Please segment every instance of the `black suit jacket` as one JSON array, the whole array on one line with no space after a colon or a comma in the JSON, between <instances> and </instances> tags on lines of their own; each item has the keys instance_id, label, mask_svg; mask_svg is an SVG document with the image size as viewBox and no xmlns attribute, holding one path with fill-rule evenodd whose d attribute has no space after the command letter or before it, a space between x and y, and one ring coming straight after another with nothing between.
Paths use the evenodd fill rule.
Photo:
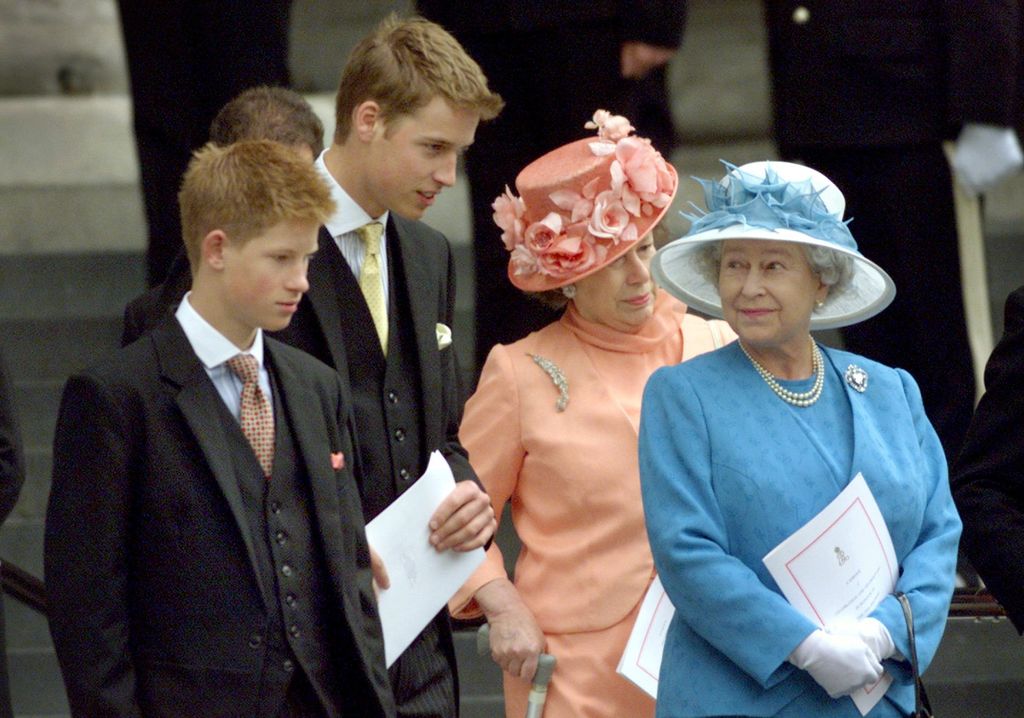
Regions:
<instances>
[{"instance_id":1,"label":"black suit jacket","mask_svg":"<svg viewBox=\"0 0 1024 718\"><path fill-rule=\"evenodd\" d=\"M985 373L986 392L978 406L962 451L952 473L953 494L964 523L962 543L974 565L996 598L1002 603L1019 632L1024 633L1024 286L1011 293L1006 303L1004 334L987 363Z\"/></svg>"},{"instance_id":2,"label":"black suit jacket","mask_svg":"<svg viewBox=\"0 0 1024 718\"><path fill-rule=\"evenodd\" d=\"M806 0L796 3L785 0L765 0L772 78L776 137L785 155L791 155L798 147L887 146L937 141L952 136L965 121L1013 126L1017 102L1016 92L1021 53L1021 0ZM793 10L798 4L808 11L802 17Z\"/></svg>"},{"instance_id":3,"label":"black suit jacket","mask_svg":"<svg viewBox=\"0 0 1024 718\"><path fill-rule=\"evenodd\" d=\"M249 530L218 402L222 402L177 322L171 319L102 365L71 377L65 388L55 437L53 483L46 521L45 560L52 632L74 716L255 716L267 643L259 639L278 603L262 589L254 561L254 538ZM299 452L307 468L313 503L313 525L325 549L331 601L348 626L344 649L361 660L342 668L361 689L350 691L352 716L393 716L359 499L351 469L333 470L330 453L340 451L351 459L352 448L344 425L349 412L336 373L302 353L267 338L266 351Z\"/></svg>"},{"instance_id":4,"label":"black suit jacket","mask_svg":"<svg viewBox=\"0 0 1024 718\"><path fill-rule=\"evenodd\" d=\"M121 345L126 346L160 324L168 317L173 316L181 300L191 287L192 278L190 266L183 248L175 258L163 281L130 301L124 308Z\"/></svg>"},{"instance_id":5,"label":"black suit jacket","mask_svg":"<svg viewBox=\"0 0 1024 718\"><path fill-rule=\"evenodd\" d=\"M449 463L456 481L469 480L478 481L458 438L462 407L459 373L453 346L438 350L437 323L452 327L455 302L455 268L450 248L444 236L421 222L405 219L391 212L386 232L397 239L393 246L401 253L411 305L411 316L398 318L412 323L421 378L421 394L418 408L423 420L424 442L421 464L425 468L430 451L440 450ZM308 273L309 288L289 326L274 336L305 351L336 369L347 386L349 375L345 339L341 331L340 302L335 273L348 270L331 234L322 226L319 238L319 250L310 263ZM361 446L356 436L357 452L372 451L378 448ZM361 482L373 484L374 477L360 477ZM364 491L374 491L373 485L364 485Z\"/></svg>"},{"instance_id":6,"label":"black suit jacket","mask_svg":"<svg viewBox=\"0 0 1024 718\"><path fill-rule=\"evenodd\" d=\"M430 452L439 449L451 468L456 481L478 480L457 437L463 408L454 346L438 349L437 323L452 326L455 301L455 271L451 250L445 237L421 222L405 219L391 212L387 226L389 254L391 266L402 265L411 315L394 317L395 321L411 323L419 375L420 395L414 408L420 419L423 437L418 462L425 469ZM310 286L289 326L277 335L280 339L309 353L337 369L345 386L350 386L346 339L342 331L342 307L362 308L356 303L364 301L355 283L347 283L354 296L349 296L339 283L341 272L351 272L327 228L321 228L318 251L309 264L308 279ZM440 671L451 672L457 716L458 687L456 664L447 611L443 608L432 624L390 670L400 711L416 711L430 704L435 711L447 703L442 687L429 684ZM391 476L369 475L357 470L365 506L384 506L392 499L395 490ZM390 447L369 445L355 433L356 453L381 452L389 456ZM391 274L391 292L399 291L397 275Z\"/></svg>"}]
</instances>

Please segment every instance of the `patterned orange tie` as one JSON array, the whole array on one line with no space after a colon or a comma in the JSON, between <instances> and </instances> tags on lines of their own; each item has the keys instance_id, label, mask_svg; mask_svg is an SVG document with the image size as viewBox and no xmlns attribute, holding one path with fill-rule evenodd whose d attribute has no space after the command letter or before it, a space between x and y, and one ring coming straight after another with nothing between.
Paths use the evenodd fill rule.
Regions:
<instances>
[{"instance_id":1,"label":"patterned orange tie","mask_svg":"<svg viewBox=\"0 0 1024 718\"><path fill-rule=\"evenodd\" d=\"M361 227L357 231L364 245L365 253L358 279L359 285L368 307L384 353L387 354L388 334L388 319L381 275L382 271L380 252L383 226L380 222L372 222Z\"/></svg>"},{"instance_id":2,"label":"patterned orange tie","mask_svg":"<svg viewBox=\"0 0 1024 718\"><path fill-rule=\"evenodd\" d=\"M259 369L256 358L248 354L238 354L227 361L227 365L239 378L242 382L240 422L243 433L248 440L267 478L271 476L274 452L274 423L271 405L258 383Z\"/></svg>"}]
</instances>

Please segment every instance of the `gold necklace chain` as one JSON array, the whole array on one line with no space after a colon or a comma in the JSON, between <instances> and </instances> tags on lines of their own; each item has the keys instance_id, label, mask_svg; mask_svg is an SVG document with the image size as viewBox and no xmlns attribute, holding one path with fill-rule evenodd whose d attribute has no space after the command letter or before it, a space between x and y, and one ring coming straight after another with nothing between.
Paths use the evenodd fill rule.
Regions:
<instances>
[{"instance_id":1,"label":"gold necklace chain","mask_svg":"<svg viewBox=\"0 0 1024 718\"><path fill-rule=\"evenodd\" d=\"M811 406L819 399L823 389L824 383L823 360L819 347L812 337L811 341L812 353L812 366L815 376L815 380L810 390L803 392L793 392L781 386L774 376L769 372L752 357L744 346L742 342L738 342L742 350L761 377L777 396L787 403L802 408Z\"/></svg>"}]
</instances>

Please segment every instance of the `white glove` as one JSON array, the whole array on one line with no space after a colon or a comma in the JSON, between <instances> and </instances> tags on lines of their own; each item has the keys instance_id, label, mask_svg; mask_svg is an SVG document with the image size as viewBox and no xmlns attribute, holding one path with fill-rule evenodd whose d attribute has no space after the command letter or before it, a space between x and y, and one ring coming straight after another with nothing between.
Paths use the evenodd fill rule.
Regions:
<instances>
[{"instance_id":1,"label":"white glove","mask_svg":"<svg viewBox=\"0 0 1024 718\"><path fill-rule=\"evenodd\" d=\"M857 621L849 620L830 624L826 629L828 633L835 635L844 635L859 638L870 648L879 662L895 657L898 659L902 658L896 651L891 635L885 626L875 618L866 617Z\"/></svg>"},{"instance_id":2,"label":"white glove","mask_svg":"<svg viewBox=\"0 0 1024 718\"><path fill-rule=\"evenodd\" d=\"M963 127L956 142L952 160L953 167L959 182L964 189L973 195L983 194L1024 166L1024 158L1018 137L1012 128L989 125L968 123Z\"/></svg>"},{"instance_id":3,"label":"white glove","mask_svg":"<svg viewBox=\"0 0 1024 718\"><path fill-rule=\"evenodd\" d=\"M858 688L875 683L881 677L883 670L872 649L860 638L830 634L818 629L801 642L789 657L789 661L798 668L806 670L817 683L833 698L848 695Z\"/></svg>"}]
</instances>

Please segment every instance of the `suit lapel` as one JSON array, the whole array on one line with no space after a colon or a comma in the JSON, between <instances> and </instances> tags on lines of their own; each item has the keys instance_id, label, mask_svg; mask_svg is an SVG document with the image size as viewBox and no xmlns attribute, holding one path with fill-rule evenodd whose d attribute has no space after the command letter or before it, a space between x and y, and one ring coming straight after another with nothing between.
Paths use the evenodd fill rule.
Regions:
<instances>
[{"instance_id":1,"label":"suit lapel","mask_svg":"<svg viewBox=\"0 0 1024 718\"><path fill-rule=\"evenodd\" d=\"M177 389L176 402L201 449L213 476L225 497L243 539L252 569L258 574L254 544L226 437L219 405L221 399L176 320L171 319L152 333L162 378ZM269 599L260 581L264 600Z\"/></svg>"},{"instance_id":2,"label":"suit lapel","mask_svg":"<svg viewBox=\"0 0 1024 718\"><path fill-rule=\"evenodd\" d=\"M338 282L342 271L349 271L333 237L325 227L321 226L317 256L309 263L308 274L309 289L306 295L324 335L332 358L333 365L347 383L348 367L344 345L339 304L344 295L340 290Z\"/></svg>"},{"instance_id":3,"label":"suit lapel","mask_svg":"<svg viewBox=\"0 0 1024 718\"><path fill-rule=\"evenodd\" d=\"M322 397L300 380L297 371L271 339L265 345L280 391L283 410L296 442L296 448L306 469L316 520L314 530L319 534L334 592L346 602L346 616L355 634L360 626L352 617L362 610L356 597L359 591L357 578L350 569L350 557L356 555L357 547L352 539L361 525L361 507L342 507L343 496L354 499L359 495L350 468L344 469L341 477L331 465L330 456L333 451L343 450L347 462L351 460L352 447L348 444L333 446L330 442L341 442L341 437L326 424L323 412L319 410ZM351 492L344 492L338 481L352 481ZM353 523L352 516L357 517L357 523ZM343 526L352 527L344 531Z\"/></svg>"},{"instance_id":4,"label":"suit lapel","mask_svg":"<svg viewBox=\"0 0 1024 718\"><path fill-rule=\"evenodd\" d=\"M420 384L422 417L441 416L440 392L435 389L441 375L440 356L437 343L436 326L438 318L437 274L439 270L425 261L425 251L418 245L412 225L391 212L390 226L397 240L394 245L398 250L398 260L405 277L405 286L408 293L411 318L421 378ZM427 446L431 446L437 441L428 434L437 422L428 421L425 426Z\"/></svg>"},{"instance_id":5,"label":"suit lapel","mask_svg":"<svg viewBox=\"0 0 1024 718\"><path fill-rule=\"evenodd\" d=\"M892 443L885 436L885 429L880 426L865 397L854 389L845 379L845 369L840 369L842 357L838 357L830 349L823 347L821 352L835 373L844 380L840 381L850 406L853 438L851 479L858 472L864 473L869 482L875 479L866 468L873 462L871 455L877 453L876 447Z\"/></svg>"},{"instance_id":6,"label":"suit lapel","mask_svg":"<svg viewBox=\"0 0 1024 718\"><path fill-rule=\"evenodd\" d=\"M334 435L325 424L323 412L319 410L322 399L299 378L293 365L289 363L273 340L269 340L264 344L280 390L281 404L286 415L277 419L287 421L296 442L297 453L301 456L308 475L321 534L328 528L339 525L340 520L334 472L330 462L330 453L342 447L331 447L329 442ZM325 535L325 540L332 537Z\"/></svg>"}]
</instances>

